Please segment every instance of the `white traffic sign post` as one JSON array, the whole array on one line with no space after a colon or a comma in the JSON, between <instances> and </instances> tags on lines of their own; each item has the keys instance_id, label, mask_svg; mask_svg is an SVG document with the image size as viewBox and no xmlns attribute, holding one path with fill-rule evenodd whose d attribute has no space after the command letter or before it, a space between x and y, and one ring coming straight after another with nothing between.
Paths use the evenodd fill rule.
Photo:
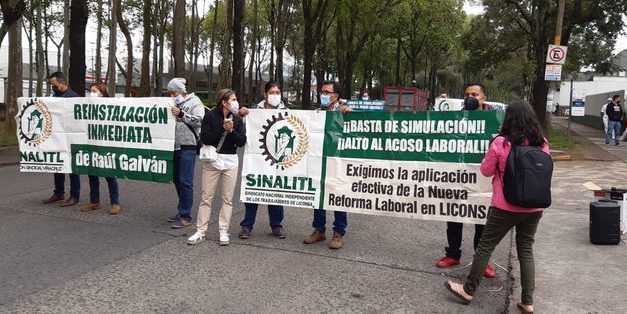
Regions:
<instances>
[{"instance_id":1,"label":"white traffic sign post","mask_svg":"<svg viewBox=\"0 0 627 314\"><path fill-rule=\"evenodd\" d=\"M545 70L545 81L561 81L561 77L562 65L560 64L547 64Z\"/></svg>"},{"instance_id":2,"label":"white traffic sign post","mask_svg":"<svg viewBox=\"0 0 627 314\"><path fill-rule=\"evenodd\" d=\"M546 63L557 64L564 64L565 62L567 51L567 46L566 46L549 45L548 51L547 54Z\"/></svg>"}]
</instances>

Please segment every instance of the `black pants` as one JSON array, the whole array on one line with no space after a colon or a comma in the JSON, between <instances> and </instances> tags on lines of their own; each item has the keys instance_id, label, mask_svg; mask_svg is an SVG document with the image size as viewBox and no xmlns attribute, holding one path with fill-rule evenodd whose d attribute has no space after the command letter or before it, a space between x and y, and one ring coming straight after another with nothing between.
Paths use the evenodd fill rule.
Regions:
<instances>
[{"instance_id":1,"label":"black pants","mask_svg":"<svg viewBox=\"0 0 627 314\"><path fill-rule=\"evenodd\" d=\"M460 223L451 222L447 222L447 233L448 247L445 248L446 256L452 258L456 259L460 259L462 254L461 247L462 242L463 228L464 224ZM480 240L485 226L484 225L476 224L475 227L474 242L473 244L475 251L478 246Z\"/></svg>"}]
</instances>

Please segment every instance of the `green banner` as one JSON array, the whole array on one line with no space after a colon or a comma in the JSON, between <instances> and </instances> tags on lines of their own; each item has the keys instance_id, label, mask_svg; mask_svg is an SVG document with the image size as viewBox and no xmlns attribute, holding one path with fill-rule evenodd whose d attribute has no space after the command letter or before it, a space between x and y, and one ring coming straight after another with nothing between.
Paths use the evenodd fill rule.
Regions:
<instances>
[{"instance_id":1,"label":"green banner","mask_svg":"<svg viewBox=\"0 0 627 314\"><path fill-rule=\"evenodd\" d=\"M173 175L173 154L169 151L165 151L142 149L81 145L71 144L72 164L72 173L79 174L84 174L105 177L114 177L157 182L171 182Z\"/></svg>"}]
</instances>

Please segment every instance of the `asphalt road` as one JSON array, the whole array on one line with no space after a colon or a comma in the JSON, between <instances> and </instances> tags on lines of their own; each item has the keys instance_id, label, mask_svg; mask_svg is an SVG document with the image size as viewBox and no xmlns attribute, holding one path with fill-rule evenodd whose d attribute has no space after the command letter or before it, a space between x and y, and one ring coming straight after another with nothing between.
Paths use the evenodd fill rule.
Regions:
<instances>
[{"instance_id":1,"label":"asphalt road","mask_svg":"<svg viewBox=\"0 0 627 314\"><path fill-rule=\"evenodd\" d=\"M468 270L472 255L472 227L466 226L461 266L443 270L433 266L444 253L446 223L350 214L345 246L339 251L328 250L327 243L304 245L301 240L311 231L312 210L287 207L284 224L289 237L282 240L271 237L264 205L260 209L252 239L242 240L236 238L243 215L243 205L237 200L231 222L231 246L218 247L217 208L215 203L208 233L210 240L195 246L187 246L185 234L193 232L194 227L181 231L171 229L164 219L175 212L176 195L173 185L124 180L120 180L122 215L108 216L105 208L87 213L80 212L79 207L61 208L55 205L42 205L41 201L51 194L53 179L51 174L19 173L16 165L0 167L0 239L0 312L94 313L109 312L368 312L469 312L498 313L508 310L514 277L509 278L511 239L502 242L493 257L498 277L484 280L479 294L471 305L462 305L449 295L442 284L449 278L462 279ZM195 205L193 212L195 217L200 190L200 169L197 165ZM82 176L81 204L88 200L87 178ZM106 184L101 184L101 200L108 206ZM327 221L329 235L332 221Z\"/></svg>"}]
</instances>

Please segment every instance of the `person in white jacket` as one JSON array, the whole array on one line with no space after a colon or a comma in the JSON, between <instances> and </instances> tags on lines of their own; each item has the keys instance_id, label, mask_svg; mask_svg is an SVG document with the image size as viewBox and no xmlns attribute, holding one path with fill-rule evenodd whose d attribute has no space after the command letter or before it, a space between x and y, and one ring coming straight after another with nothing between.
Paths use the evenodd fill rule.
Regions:
<instances>
[{"instance_id":1,"label":"person in white jacket","mask_svg":"<svg viewBox=\"0 0 627 314\"><path fill-rule=\"evenodd\" d=\"M612 98L608 98L607 102L601 107L600 115L602 118L604 126L604 134L608 133L607 132L608 124L608 117L605 112L606 112L607 105L612 101Z\"/></svg>"}]
</instances>

